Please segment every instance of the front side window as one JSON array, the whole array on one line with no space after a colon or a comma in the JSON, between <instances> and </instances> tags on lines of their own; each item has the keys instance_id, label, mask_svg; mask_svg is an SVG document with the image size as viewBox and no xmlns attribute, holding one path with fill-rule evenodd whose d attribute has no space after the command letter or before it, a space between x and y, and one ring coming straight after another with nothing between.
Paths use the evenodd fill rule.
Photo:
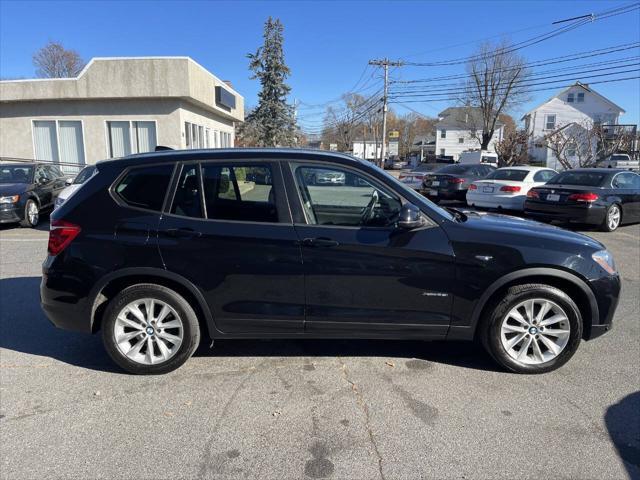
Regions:
<instances>
[{"instance_id":1,"label":"front side window","mask_svg":"<svg viewBox=\"0 0 640 480\"><path fill-rule=\"evenodd\" d=\"M330 168L298 166L295 171L295 175L308 224L321 225L363 227L386 227L392 225L397 221L401 207L401 202L399 198L379 185L356 173L336 167Z\"/></svg>"},{"instance_id":2,"label":"front side window","mask_svg":"<svg viewBox=\"0 0 640 480\"><path fill-rule=\"evenodd\" d=\"M272 181L272 172L270 165L229 165L203 164L203 176L204 193L207 215L208 219L278 223L278 214L276 204L276 193Z\"/></svg>"},{"instance_id":3,"label":"front side window","mask_svg":"<svg viewBox=\"0 0 640 480\"><path fill-rule=\"evenodd\" d=\"M156 128L155 122L149 121L107 121L107 130L109 145L109 156L112 158L117 158L137 153L142 153L154 151L157 145Z\"/></svg>"},{"instance_id":4,"label":"front side window","mask_svg":"<svg viewBox=\"0 0 640 480\"><path fill-rule=\"evenodd\" d=\"M161 211L173 169L173 164L135 168L131 169L115 188L115 193L126 203L131 206L141 208L157 211Z\"/></svg>"}]
</instances>

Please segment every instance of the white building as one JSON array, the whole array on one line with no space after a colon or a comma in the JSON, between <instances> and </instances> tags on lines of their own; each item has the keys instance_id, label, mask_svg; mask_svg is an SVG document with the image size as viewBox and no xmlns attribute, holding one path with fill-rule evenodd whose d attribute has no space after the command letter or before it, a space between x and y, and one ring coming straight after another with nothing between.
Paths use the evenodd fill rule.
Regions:
<instances>
[{"instance_id":1,"label":"white building","mask_svg":"<svg viewBox=\"0 0 640 480\"><path fill-rule=\"evenodd\" d=\"M468 150L475 150L480 148L481 144L480 140L482 131L482 121L481 112L478 108L470 107L451 107L439 113L439 121L436 125L435 154L438 156L445 156L453 159L458 160L461 153ZM487 151L495 152L495 143L503 139L504 131L504 124L499 121L496 124L494 135L488 146Z\"/></svg>"},{"instance_id":2,"label":"white building","mask_svg":"<svg viewBox=\"0 0 640 480\"><path fill-rule=\"evenodd\" d=\"M566 88L525 114L522 119L525 123L525 129L530 134L529 153L537 163L556 169L560 168L559 162L548 147L544 138L553 132L570 124L575 124L571 128L589 127L596 123L615 125L619 123L619 116L626 112L620 107L598 93L585 84L577 82L573 85Z\"/></svg>"},{"instance_id":3,"label":"white building","mask_svg":"<svg viewBox=\"0 0 640 480\"><path fill-rule=\"evenodd\" d=\"M144 57L140 58L93 58L76 78L0 81L0 156L57 162L80 166L94 163L98 160L154 150L157 145L181 148L231 147L234 143L234 123L244 121L244 99L234 89L188 57Z\"/></svg>"},{"instance_id":4,"label":"white building","mask_svg":"<svg viewBox=\"0 0 640 480\"><path fill-rule=\"evenodd\" d=\"M352 143L352 152L354 156L362 159L369 160L375 160L380 158L382 146L382 141L369 141L357 140Z\"/></svg>"}]
</instances>

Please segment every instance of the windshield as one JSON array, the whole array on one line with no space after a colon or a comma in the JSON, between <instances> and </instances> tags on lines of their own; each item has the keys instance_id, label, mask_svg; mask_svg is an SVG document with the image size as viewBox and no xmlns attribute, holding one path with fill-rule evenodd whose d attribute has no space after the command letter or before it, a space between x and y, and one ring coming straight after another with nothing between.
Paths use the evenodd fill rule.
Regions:
<instances>
[{"instance_id":1,"label":"windshield","mask_svg":"<svg viewBox=\"0 0 640 480\"><path fill-rule=\"evenodd\" d=\"M79 173L74 180L73 183L77 185L85 183L92 176L95 171L95 167L93 166L89 166L91 167L86 167L82 170Z\"/></svg>"},{"instance_id":2,"label":"windshield","mask_svg":"<svg viewBox=\"0 0 640 480\"><path fill-rule=\"evenodd\" d=\"M465 173L467 172L469 168L468 166L458 165L450 165L436 170L436 173L455 174L460 174Z\"/></svg>"},{"instance_id":3,"label":"windshield","mask_svg":"<svg viewBox=\"0 0 640 480\"><path fill-rule=\"evenodd\" d=\"M567 171L559 174L552 178L547 184L577 185L592 186L601 186L606 176L605 173L596 172L574 171Z\"/></svg>"},{"instance_id":4,"label":"windshield","mask_svg":"<svg viewBox=\"0 0 640 480\"><path fill-rule=\"evenodd\" d=\"M33 176L33 166L17 165L4 165L0 165L0 183L31 183Z\"/></svg>"},{"instance_id":5,"label":"windshield","mask_svg":"<svg viewBox=\"0 0 640 480\"><path fill-rule=\"evenodd\" d=\"M488 175L485 179L500 180L519 181L523 181L529 172L525 170L509 169L500 169L494 171Z\"/></svg>"}]
</instances>

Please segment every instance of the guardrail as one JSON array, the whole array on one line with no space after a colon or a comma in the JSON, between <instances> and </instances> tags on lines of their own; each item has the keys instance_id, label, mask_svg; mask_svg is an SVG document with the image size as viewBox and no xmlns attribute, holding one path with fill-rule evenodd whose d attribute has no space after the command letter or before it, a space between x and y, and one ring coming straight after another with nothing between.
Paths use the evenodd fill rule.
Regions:
<instances>
[{"instance_id":1,"label":"guardrail","mask_svg":"<svg viewBox=\"0 0 640 480\"><path fill-rule=\"evenodd\" d=\"M55 162L43 160L38 160L22 158L12 157L0 156L0 162L30 163L50 164L59 167L63 173L70 176L75 176L87 165L81 164L65 162Z\"/></svg>"}]
</instances>

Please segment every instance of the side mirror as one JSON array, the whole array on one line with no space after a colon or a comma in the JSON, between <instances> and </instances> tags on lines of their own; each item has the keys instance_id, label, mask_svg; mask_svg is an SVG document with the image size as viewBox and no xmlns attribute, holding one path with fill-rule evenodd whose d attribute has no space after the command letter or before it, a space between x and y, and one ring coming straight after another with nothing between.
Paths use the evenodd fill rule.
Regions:
<instances>
[{"instance_id":1,"label":"side mirror","mask_svg":"<svg viewBox=\"0 0 640 480\"><path fill-rule=\"evenodd\" d=\"M420 209L416 206L409 203L405 203L400 210L400 214L398 222L399 227L407 230L416 228L420 227L424 224L424 220L421 213Z\"/></svg>"},{"instance_id":2,"label":"side mirror","mask_svg":"<svg viewBox=\"0 0 640 480\"><path fill-rule=\"evenodd\" d=\"M68 186L73 184L74 179L72 178L66 178L65 181L65 185Z\"/></svg>"},{"instance_id":3,"label":"side mirror","mask_svg":"<svg viewBox=\"0 0 640 480\"><path fill-rule=\"evenodd\" d=\"M37 181L38 184L42 185L48 183L48 178L44 177L39 177Z\"/></svg>"}]
</instances>

